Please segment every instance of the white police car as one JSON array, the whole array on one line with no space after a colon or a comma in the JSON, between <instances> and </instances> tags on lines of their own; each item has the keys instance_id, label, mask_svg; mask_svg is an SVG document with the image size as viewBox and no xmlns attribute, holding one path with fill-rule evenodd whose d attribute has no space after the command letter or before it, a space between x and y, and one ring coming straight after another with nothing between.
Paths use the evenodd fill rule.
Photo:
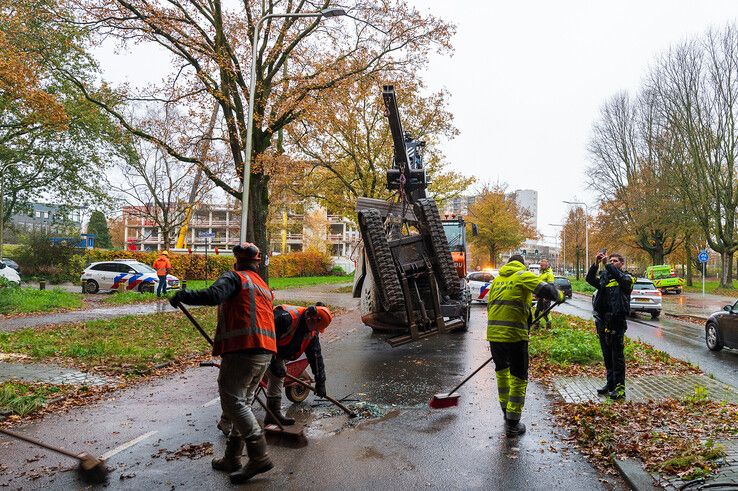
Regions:
<instances>
[{"instance_id":1,"label":"white police car","mask_svg":"<svg viewBox=\"0 0 738 491\"><path fill-rule=\"evenodd\" d=\"M117 290L121 284L125 284L125 290L143 292L154 292L158 285L159 280L155 270L150 266L135 260L115 260L91 263L82 273L80 280L86 293L96 293L102 290ZM172 275L167 275L167 289L176 289L180 287L178 278Z\"/></svg>"},{"instance_id":2,"label":"white police car","mask_svg":"<svg viewBox=\"0 0 738 491\"><path fill-rule=\"evenodd\" d=\"M472 301L475 301L487 303L489 288L492 281L497 275L497 270L493 270L491 271L484 271L472 272L467 275L467 280L470 290Z\"/></svg>"}]
</instances>

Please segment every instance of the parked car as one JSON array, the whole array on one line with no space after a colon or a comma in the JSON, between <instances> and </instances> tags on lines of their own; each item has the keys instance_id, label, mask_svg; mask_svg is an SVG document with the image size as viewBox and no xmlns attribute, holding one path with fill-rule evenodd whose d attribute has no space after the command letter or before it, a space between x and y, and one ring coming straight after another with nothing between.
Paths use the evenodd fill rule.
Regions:
<instances>
[{"instance_id":1,"label":"parked car","mask_svg":"<svg viewBox=\"0 0 738 491\"><path fill-rule=\"evenodd\" d=\"M570 298L571 300L573 294L572 290L572 286L568 278L561 276L554 276L554 282L555 286L560 290L564 292L565 298Z\"/></svg>"},{"instance_id":2,"label":"parked car","mask_svg":"<svg viewBox=\"0 0 738 491\"><path fill-rule=\"evenodd\" d=\"M5 265L13 269L19 274L21 273L18 263L11 259L2 257L4 258L0 259Z\"/></svg>"},{"instance_id":3,"label":"parked car","mask_svg":"<svg viewBox=\"0 0 738 491\"><path fill-rule=\"evenodd\" d=\"M126 282L126 290L135 290L141 292L154 292L158 285L159 280L155 270L146 264L133 260L115 260L92 263L83 271L80 280L84 286L84 293L96 293L102 290L116 290L122 282ZM167 275L167 289L179 289L179 279L172 275Z\"/></svg>"},{"instance_id":4,"label":"parked car","mask_svg":"<svg viewBox=\"0 0 738 491\"><path fill-rule=\"evenodd\" d=\"M486 304L490 285L496 275L496 270L491 271L481 271L469 273L467 279L470 289L472 301L485 302Z\"/></svg>"},{"instance_id":5,"label":"parked car","mask_svg":"<svg viewBox=\"0 0 738 491\"><path fill-rule=\"evenodd\" d=\"M738 301L732 305L724 305L723 310L711 314L706 323L705 330L705 336L707 347L712 351L720 351L723 347L738 348Z\"/></svg>"},{"instance_id":6,"label":"parked car","mask_svg":"<svg viewBox=\"0 0 738 491\"><path fill-rule=\"evenodd\" d=\"M660 315L662 311L662 293L649 279L643 278L638 278L633 287L630 298L630 314L631 316L638 312L645 312L650 313L652 319L657 319ZM597 291L592 293L592 301L593 307Z\"/></svg>"},{"instance_id":7,"label":"parked car","mask_svg":"<svg viewBox=\"0 0 738 491\"><path fill-rule=\"evenodd\" d=\"M13 283L20 285L21 281L20 277L17 271L13 268L8 265L3 261L0 261L0 278L3 278Z\"/></svg>"}]
</instances>

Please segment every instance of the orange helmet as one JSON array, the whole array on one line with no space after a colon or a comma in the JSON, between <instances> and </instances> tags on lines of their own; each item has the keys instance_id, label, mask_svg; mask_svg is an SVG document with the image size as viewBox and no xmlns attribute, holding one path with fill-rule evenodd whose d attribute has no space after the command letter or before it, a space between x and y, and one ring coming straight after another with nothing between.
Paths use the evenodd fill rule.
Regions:
<instances>
[{"instance_id":1,"label":"orange helmet","mask_svg":"<svg viewBox=\"0 0 738 491\"><path fill-rule=\"evenodd\" d=\"M306 320L308 328L312 330L317 330L322 334L328 326L332 322L333 316L330 310L324 306L316 306L314 314L308 316Z\"/></svg>"},{"instance_id":2,"label":"orange helmet","mask_svg":"<svg viewBox=\"0 0 738 491\"><path fill-rule=\"evenodd\" d=\"M245 243L239 244L233 247L233 254L237 260L250 261L254 261L256 262L261 261L262 257L259 248L255 244L246 242Z\"/></svg>"}]
</instances>

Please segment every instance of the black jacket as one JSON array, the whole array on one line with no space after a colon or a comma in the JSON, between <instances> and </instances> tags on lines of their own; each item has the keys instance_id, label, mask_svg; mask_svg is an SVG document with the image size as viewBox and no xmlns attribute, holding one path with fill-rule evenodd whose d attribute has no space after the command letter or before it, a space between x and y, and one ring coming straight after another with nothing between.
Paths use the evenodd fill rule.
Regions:
<instances>
[{"instance_id":1,"label":"black jacket","mask_svg":"<svg viewBox=\"0 0 738 491\"><path fill-rule=\"evenodd\" d=\"M590 268L586 277L586 281L592 286L597 289L594 302L594 307L595 313L602 317L608 314L615 316L626 316L630 311L630 295L633 287L634 281L633 277L617 268L611 264L607 263L604 270L597 277L598 266L595 262Z\"/></svg>"},{"instance_id":2,"label":"black jacket","mask_svg":"<svg viewBox=\"0 0 738 491\"><path fill-rule=\"evenodd\" d=\"M278 346L278 353L273 359L269 369L277 376L284 377L284 372L278 368L277 359L286 360L290 360L295 359L301 355L302 342L308 335L307 325L305 319L305 313L299 319L297 329L290 343L284 346ZM315 378L316 382L325 383L326 377L324 363L318 334L317 333L306 347L304 352L308 360ZM288 312L278 307L274 310L275 324L278 338L290 328L292 321L292 317Z\"/></svg>"}]
</instances>

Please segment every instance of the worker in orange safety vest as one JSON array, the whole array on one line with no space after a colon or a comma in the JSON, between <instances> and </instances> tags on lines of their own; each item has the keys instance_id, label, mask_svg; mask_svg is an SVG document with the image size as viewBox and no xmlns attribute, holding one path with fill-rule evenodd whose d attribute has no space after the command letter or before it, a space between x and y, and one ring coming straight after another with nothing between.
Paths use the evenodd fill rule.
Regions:
<instances>
[{"instance_id":1,"label":"worker in orange safety vest","mask_svg":"<svg viewBox=\"0 0 738 491\"><path fill-rule=\"evenodd\" d=\"M236 260L234 270L222 274L211 287L201 290L178 292L169 300L173 307L181 303L192 305L218 305L218 317L212 355L222 357L218 381L222 411L234 425L228 436L224 458L212 460L212 468L229 472L231 483L238 484L245 482L255 475L269 470L274 466L267 452L266 439L251 409L256 390L277 350L275 327L272 309L274 295L257 271L262 257L260 251L254 244L246 243L233 247L233 253ZM240 459L245 444L249 461L243 468Z\"/></svg>"}]
</instances>

